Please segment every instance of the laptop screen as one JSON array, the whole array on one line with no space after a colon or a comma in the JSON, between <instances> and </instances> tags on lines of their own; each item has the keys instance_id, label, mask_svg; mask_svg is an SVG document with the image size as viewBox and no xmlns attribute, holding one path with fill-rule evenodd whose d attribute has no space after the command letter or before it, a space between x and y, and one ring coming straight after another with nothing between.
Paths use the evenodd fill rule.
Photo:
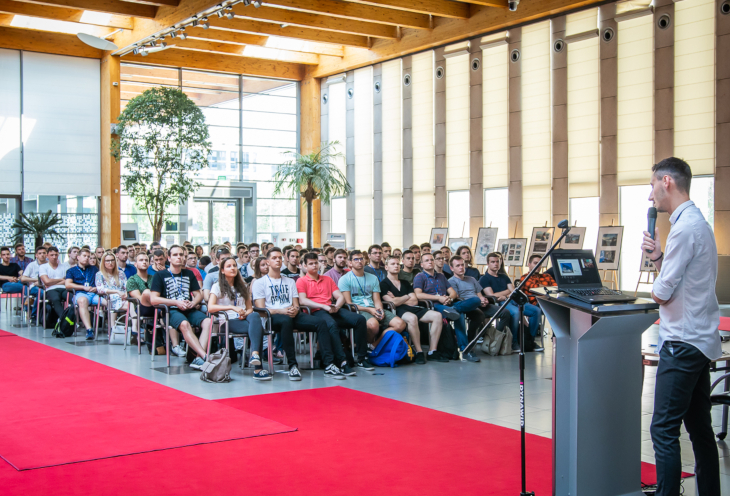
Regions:
<instances>
[{"instance_id":1,"label":"laptop screen","mask_svg":"<svg viewBox=\"0 0 730 496\"><path fill-rule=\"evenodd\" d=\"M552 253L551 257L557 282L559 287L563 287L572 286L576 287L601 286L602 282L599 274L594 256L591 250L557 250Z\"/></svg>"}]
</instances>

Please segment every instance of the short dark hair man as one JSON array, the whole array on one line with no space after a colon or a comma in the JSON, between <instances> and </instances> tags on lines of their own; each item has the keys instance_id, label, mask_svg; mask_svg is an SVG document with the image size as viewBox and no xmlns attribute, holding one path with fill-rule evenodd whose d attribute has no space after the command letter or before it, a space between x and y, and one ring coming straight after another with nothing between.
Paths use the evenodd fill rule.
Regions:
<instances>
[{"instance_id":1,"label":"short dark hair man","mask_svg":"<svg viewBox=\"0 0 730 496\"><path fill-rule=\"evenodd\" d=\"M119 270L124 272L127 280L137 273L136 267L130 263L128 263L128 259L129 253L127 247L124 245L120 245L117 249L116 255L118 267Z\"/></svg>"},{"instance_id":2,"label":"short dark hair man","mask_svg":"<svg viewBox=\"0 0 730 496\"><path fill-rule=\"evenodd\" d=\"M408 282L412 285L416 275L421 271L415 268L415 254L410 250L404 250L402 257L403 265L401 270L399 274L399 278Z\"/></svg>"},{"instance_id":3,"label":"short dark hair man","mask_svg":"<svg viewBox=\"0 0 730 496\"><path fill-rule=\"evenodd\" d=\"M382 261L382 249L380 245L374 244L369 247L368 250L369 264L364 267L365 272L375 275L379 281L383 281L388 276Z\"/></svg>"},{"instance_id":4,"label":"short dark hair man","mask_svg":"<svg viewBox=\"0 0 730 496\"><path fill-rule=\"evenodd\" d=\"M338 284L339 280L344 274L350 270L347 268L348 260L348 254L346 250L342 249L338 249L334 252L333 263L333 267L324 273L329 277L332 278L335 283Z\"/></svg>"}]
</instances>

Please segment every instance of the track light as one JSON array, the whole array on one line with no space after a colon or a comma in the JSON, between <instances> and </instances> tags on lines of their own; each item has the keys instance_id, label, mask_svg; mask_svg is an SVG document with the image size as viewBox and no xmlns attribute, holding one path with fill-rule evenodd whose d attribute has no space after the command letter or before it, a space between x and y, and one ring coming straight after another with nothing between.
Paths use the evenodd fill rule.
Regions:
<instances>
[{"instance_id":1,"label":"track light","mask_svg":"<svg viewBox=\"0 0 730 496\"><path fill-rule=\"evenodd\" d=\"M200 25L203 29L208 29L210 26L211 25L207 22L204 23Z\"/></svg>"},{"instance_id":2,"label":"track light","mask_svg":"<svg viewBox=\"0 0 730 496\"><path fill-rule=\"evenodd\" d=\"M194 19L193 20L191 24L193 27L197 27L198 25L198 19L196 18Z\"/></svg>"},{"instance_id":3,"label":"track light","mask_svg":"<svg viewBox=\"0 0 730 496\"><path fill-rule=\"evenodd\" d=\"M251 0L243 0L244 7L245 6L249 6L251 4Z\"/></svg>"},{"instance_id":4,"label":"track light","mask_svg":"<svg viewBox=\"0 0 730 496\"><path fill-rule=\"evenodd\" d=\"M136 47L136 45L133 49L133 53L134 55L138 55L140 51L139 47Z\"/></svg>"},{"instance_id":5,"label":"track light","mask_svg":"<svg viewBox=\"0 0 730 496\"><path fill-rule=\"evenodd\" d=\"M233 12L229 12L225 14L225 17L229 19L233 19L235 18L235 14Z\"/></svg>"},{"instance_id":6,"label":"track light","mask_svg":"<svg viewBox=\"0 0 730 496\"><path fill-rule=\"evenodd\" d=\"M176 38L177 34L177 32L178 31L174 30L169 33L170 38Z\"/></svg>"},{"instance_id":7,"label":"track light","mask_svg":"<svg viewBox=\"0 0 730 496\"><path fill-rule=\"evenodd\" d=\"M149 42L149 46L154 48L156 46L156 42L157 41L153 40Z\"/></svg>"},{"instance_id":8,"label":"track light","mask_svg":"<svg viewBox=\"0 0 730 496\"><path fill-rule=\"evenodd\" d=\"M261 0L254 0L253 3L254 7L257 8L261 7L263 3Z\"/></svg>"},{"instance_id":9,"label":"track light","mask_svg":"<svg viewBox=\"0 0 730 496\"><path fill-rule=\"evenodd\" d=\"M204 23L208 22L208 17L206 16L207 17L203 17L199 20Z\"/></svg>"},{"instance_id":10,"label":"track light","mask_svg":"<svg viewBox=\"0 0 730 496\"><path fill-rule=\"evenodd\" d=\"M181 40L185 40L189 37L188 36L185 32L181 32L179 36L179 37Z\"/></svg>"},{"instance_id":11,"label":"track light","mask_svg":"<svg viewBox=\"0 0 730 496\"><path fill-rule=\"evenodd\" d=\"M147 51L146 50L142 50L140 53L143 57L148 55Z\"/></svg>"},{"instance_id":12,"label":"track light","mask_svg":"<svg viewBox=\"0 0 730 496\"><path fill-rule=\"evenodd\" d=\"M220 18L221 18L225 15L224 14L222 10L220 10L216 12L216 15Z\"/></svg>"}]
</instances>

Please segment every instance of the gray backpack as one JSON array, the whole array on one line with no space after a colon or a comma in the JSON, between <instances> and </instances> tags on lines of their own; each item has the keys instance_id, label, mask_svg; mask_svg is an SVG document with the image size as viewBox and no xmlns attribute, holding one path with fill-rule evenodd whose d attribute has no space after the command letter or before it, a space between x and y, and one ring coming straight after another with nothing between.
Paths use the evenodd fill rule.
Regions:
<instances>
[{"instance_id":1,"label":"gray backpack","mask_svg":"<svg viewBox=\"0 0 730 496\"><path fill-rule=\"evenodd\" d=\"M207 359L201 370L202 372L200 378L202 381L214 383L226 383L232 380L230 376L231 368L231 361L226 348L222 348L222 349L212 354L208 355Z\"/></svg>"}]
</instances>

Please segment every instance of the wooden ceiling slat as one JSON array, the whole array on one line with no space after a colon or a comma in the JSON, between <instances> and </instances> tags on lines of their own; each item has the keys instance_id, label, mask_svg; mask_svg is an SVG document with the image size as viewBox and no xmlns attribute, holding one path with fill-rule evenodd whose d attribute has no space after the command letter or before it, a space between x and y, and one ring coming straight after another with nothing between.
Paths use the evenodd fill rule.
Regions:
<instances>
[{"instance_id":1,"label":"wooden ceiling slat","mask_svg":"<svg viewBox=\"0 0 730 496\"><path fill-rule=\"evenodd\" d=\"M383 7L417 13L445 17L461 19L468 19L470 15L469 5L455 1L449 0L350 0L354 3L365 5Z\"/></svg>"},{"instance_id":2,"label":"wooden ceiling slat","mask_svg":"<svg viewBox=\"0 0 730 496\"><path fill-rule=\"evenodd\" d=\"M134 25L131 16L112 15L108 21L103 23L99 22L92 22L82 19L84 11L77 9L25 3L26 2L11 0L0 0L0 12L19 15L44 18L62 21L73 22L117 28L122 29L132 29Z\"/></svg>"},{"instance_id":3,"label":"wooden ceiling slat","mask_svg":"<svg viewBox=\"0 0 730 496\"><path fill-rule=\"evenodd\" d=\"M84 10L136 17L154 19L157 12L157 7L151 5L137 4L125 1L117 0L22 0L29 3L79 9Z\"/></svg>"},{"instance_id":4,"label":"wooden ceiling slat","mask_svg":"<svg viewBox=\"0 0 730 496\"><path fill-rule=\"evenodd\" d=\"M15 29L36 32L46 32L56 34L64 34L76 37L75 34L65 33L43 29L37 29L21 26L14 26L10 24L15 16L14 14L0 14L0 26L3 26ZM98 26L90 26L84 25L85 27L84 32L100 37L105 37L116 30L113 28Z\"/></svg>"},{"instance_id":5,"label":"wooden ceiling slat","mask_svg":"<svg viewBox=\"0 0 730 496\"><path fill-rule=\"evenodd\" d=\"M74 35L63 33L56 33L52 32L0 26L0 47L52 54L69 55L90 58L101 58L102 51L89 46L82 42Z\"/></svg>"},{"instance_id":6,"label":"wooden ceiling slat","mask_svg":"<svg viewBox=\"0 0 730 496\"><path fill-rule=\"evenodd\" d=\"M186 29L190 39L196 39L223 42L242 45L254 45L265 46L268 36L263 36L246 33L211 29L205 30L193 28Z\"/></svg>"}]
</instances>

